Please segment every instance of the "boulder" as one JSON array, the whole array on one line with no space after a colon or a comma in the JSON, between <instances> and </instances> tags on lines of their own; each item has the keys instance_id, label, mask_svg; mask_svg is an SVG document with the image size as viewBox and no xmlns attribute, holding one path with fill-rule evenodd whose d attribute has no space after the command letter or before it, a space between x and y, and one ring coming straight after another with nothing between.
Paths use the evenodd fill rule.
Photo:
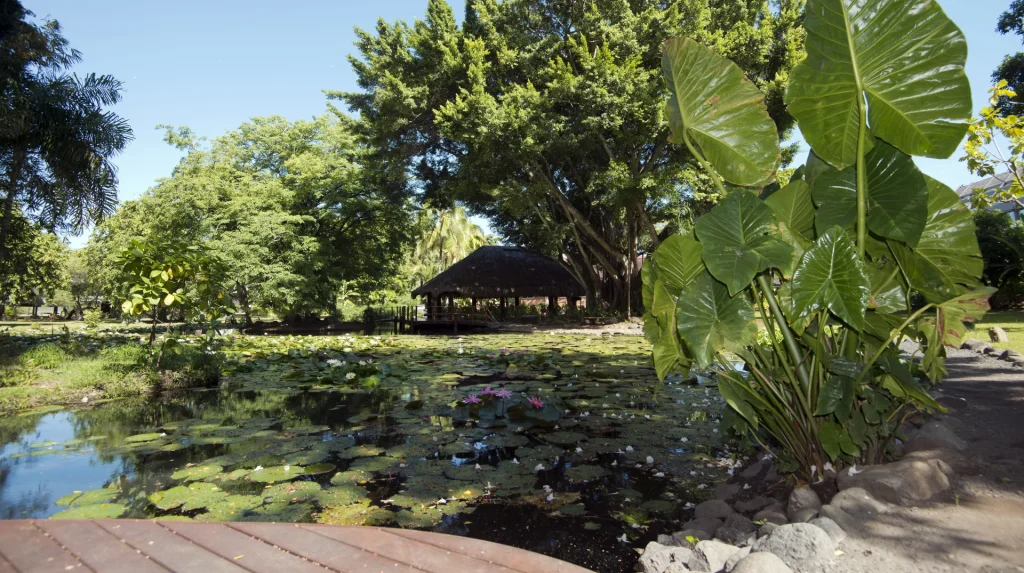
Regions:
<instances>
[{"instance_id":1,"label":"boulder","mask_svg":"<svg viewBox=\"0 0 1024 573\"><path fill-rule=\"evenodd\" d=\"M1024 360L1024 354L1012 349L1008 349L1003 352L999 355L999 359L1006 361L1012 361L1016 358L1017 359Z\"/></svg>"},{"instance_id":2,"label":"boulder","mask_svg":"<svg viewBox=\"0 0 1024 573\"><path fill-rule=\"evenodd\" d=\"M912 451L906 454L905 459L913 459L925 461L932 460L940 460L946 464L952 471L962 473L971 471L973 467L972 463L961 453L952 450L941 448L936 449L931 449ZM947 475L952 477L952 473Z\"/></svg>"},{"instance_id":3,"label":"boulder","mask_svg":"<svg viewBox=\"0 0 1024 573\"><path fill-rule=\"evenodd\" d=\"M766 522L759 528L758 535L761 537L765 537L769 535L781 525L774 523L770 522Z\"/></svg>"},{"instance_id":4,"label":"boulder","mask_svg":"<svg viewBox=\"0 0 1024 573\"><path fill-rule=\"evenodd\" d=\"M1009 341L1008 335L1004 329L1000 327L990 327L988 330L989 337L992 342L1001 343L1005 343Z\"/></svg>"},{"instance_id":5,"label":"boulder","mask_svg":"<svg viewBox=\"0 0 1024 573\"><path fill-rule=\"evenodd\" d=\"M967 451L969 444L960 438L945 425L936 421L931 421L922 426L905 445L905 451L909 452L944 448L960 452Z\"/></svg>"},{"instance_id":6,"label":"boulder","mask_svg":"<svg viewBox=\"0 0 1024 573\"><path fill-rule=\"evenodd\" d=\"M838 475L838 486L841 491L853 487L862 488L878 499L887 502L908 505L930 499L934 496L950 489L950 482L948 476L952 471L948 464L939 460L921 460L905 458L897 462L867 467L861 470L846 468Z\"/></svg>"},{"instance_id":7,"label":"boulder","mask_svg":"<svg viewBox=\"0 0 1024 573\"><path fill-rule=\"evenodd\" d=\"M759 496L752 499L744 501L738 501L733 504L734 510L745 513L755 512L763 509L775 503L775 500L763 496Z\"/></svg>"},{"instance_id":8,"label":"boulder","mask_svg":"<svg viewBox=\"0 0 1024 573\"><path fill-rule=\"evenodd\" d=\"M732 570L731 573L793 573L793 570L781 559L772 553L751 553L750 555L740 560Z\"/></svg>"},{"instance_id":9,"label":"boulder","mask_svg":"<svg viewBox=\"0 0 1024 573\"><path fill-rule=\"evenodd\" d=\"M692 573L693 571L687 566L681 563L673 562L665 569L664 573Z\"/></svg>"},{"instance_id":10,"label":"boulder","mask_svg":"<svg viewBox=\"0 0 1024 573\"><path fill-rule=\"evenodd\" d=\"M808 486L796 487L790 494L787 507L787 517L792 522L800 522L807 521L817 514L817 511L822 505L821 501L816 493Z\"/></svg>"},{"instance_id":11,"label":"boulder","mask_svg":"<svg viewBox=\"0 0 1024 573\"><path fill-rule=\"evenodd\" d=\"M715 488L714 495L716 499L727 502L734 498L741 490L741 486L737 484L721 484Z\"/></svg>"},{"instance_id":12,"label":"boulder","mask_svg":"<svg viewBox=\"0 0 1024 573\"><path fill-rule=\"evenodd\" d=\"M835 495L831 501L830 505L835 508L841 510L850 515L858 517L871 517L881 514L887 513L890 509L889 505L876 499L868 490L858 487L849 487L843 489Z\"/></svg>"},{"instance_id":13,"label":"boulder","mask_svg":"<svg viewBox=\"0 0 1024 573\"><path fill-rule=\"evenodd\" d=\"M754 515L753 521L763 521L767 523L774 523L778 525L783 525L789 523L788 517L778 509L772 508L768 508L758 512L758 513Z\"/></svg>"},{"instance_id":14,"label":"boulder","mask_svg":"<svg viewBox=\"0 0 1024 573\"><path fill-rule=\"evenodd\" d=\"M724 571L728 573L734 570L737 564L746 557L751 554L752 548L750 547L745 547L734 553L726 561L724 567Z\"/></svg>"},{"instance_id":15,"label":"boulder","mask_svg":"<svg viewBox=\"0 0 1024 573\"><path fill-rule=\"evenodd\" d=\"M817 519L830 519L846 532L855 531L859 528L858 520L845 511L833 505L829 504L822 507L819 512L821 517Z\"/></svg>"},{"instance_id":16,"label":"boulder","mask_svg":"<svg viewBox=\"0 0 1024 573\"><path fill-rule=\"evenodd\" d=\"M702 538L711 538L717 529L721 527L724 523L722 519L712 518L708 518L697 518L684 523L684 530L698 530L703 532L706 534Z\"/></svg>"},{"instance_id":17,"label":"boulder","mask_svg":"<svg viewBox=\"0 0 1024 573\"><path fill-rule=\"evenodd\" d=\"M835 544L826 532L820 528L806 523L797 523L780 526L768 536L757 541L753 547L753 553L766 552L773 553L792 568L801 568L827 560L833 555Z\"/></svg>"},{"instance_id":18,"label":"boulder","mask_svg":"<svg viewBox=\"0 0 1024 573\"><path fill-rule=\"evenodd\" d=\"M819 527L827 533L834 543L838 544L846 538L847 534L843 528L838 523L832 519L827 517L819 517L809 522L809 524Z\"/></svg>"},{"instance_id":19,"label":"boulder","mask_svg":"<svg viewBox=\"0 0 1024 573\"><path fill-rule=\"evenodd\" d=\"M687 546L681 543L680 543L671 535L663 534L659 534L656 541L658 543L665 546L669 546L673 547L678 546Z\"/></svg>"},{"instance_id":20,"label":"boulder","mask_svg":"<svg viewBox=\"0 0 1024 573\"><path fill-rule=\"evenodd\" d=\"M735 512L727 518L722 526L717 529L715 533L715 537L729 543L737 544L747 539L757 529L751 520Z\"/></svg>"},{"instance_id":21,"label":"boulder","mask_svg":"<svg viewBox=\"0 0 1024 573\"><path fill-rule=\"evenodd\" d=\"M979 352L985 355L996 355L1000 352L996 348L987 344L981 348Z\"/></svg>"},{"instance_id":22,"label":"boulder","mask_svg":"<svg viewBox=\"0 0 1024 573\"><path fill-rule=\"evenodd\" d=\"M987 344L985 342L972 338L968 338L961 343L961 349L976 351Z\"/></svg>"},{"instance_id":23,"label":"boulder","mask_svg":"<svg viewBox=\"0 0 1024 573\"><path fill-rule=\"evenodd\" d=\"M759 476L762 472L766 472L772 467L772 463L769 460L763 459L745 468L741 473L741 476L747 478L754 478Z\"/></svg>"},{"instance_id":24,"label":"boulder","mask_svg":"<svg viewBox=\"0 0 1024 573\"><path fill-rule=\"evenodd\" d=\"M690 569L694 571L700 571L714 573L718 573L724 569L726 561L734 554L741 550L740 548L718 541L710 540L712 541L702 541L697 544L694 550L694 557L690 560L689 565Z\"/></svg>"},{"instance_id":25,"label":"boulder","mask_svg":"<svg viewBox=\"0 0 1024 573\"><path fill-rule=\"evenodd\" d=\"M695 511L695 518L725 519L734 512L727 502L715 499L703 502L696 506Z\"/></svg>"},{"instance_id":26,"label":"boulder","mask_svg":"<svg viewBox=\"0 0 1024 573\"><path fill-rule=\"evenodd\" d=\"M686 566L693 556L693 551L689 548L666 546L656 542L649 542L640 558L640 563L642 568L645 573L665 573L671 564L676 563Z\"/></svg>"},{"instance_id":27,"label":"boulder","mask_svg":"<svg viewBox=\"0 0 1024 573\"><path fill-rule=\"evenodd\" d=\"M693 528L673 533L672 538L674 541L674 545L686 547L692 547L694 544L690 542L687 538L694 538L698 540L712 539L714 535L714 532L710 532L700 529Z\"/></svg>"}]
</instances>

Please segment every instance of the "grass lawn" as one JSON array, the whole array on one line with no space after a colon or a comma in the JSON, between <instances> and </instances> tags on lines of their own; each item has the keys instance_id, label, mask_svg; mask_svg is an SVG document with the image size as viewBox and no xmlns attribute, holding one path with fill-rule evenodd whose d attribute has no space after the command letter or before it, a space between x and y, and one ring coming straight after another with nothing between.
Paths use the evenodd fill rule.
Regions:
<instances>
[{"instance_id":1,"label":"grass lawn","mask_svg":"<svg viewBox=\"0 0 1024 573\"><path fill-rule=\"evenodd\" d=\"M992 327L1000 327L1005 330L1009 338L1009 343L992 343L996 348L1011 349L1024 353L1024 311L1004 311L1002 312L991 312L986 315L983 320L976 324L974 338L986 341L990 341L987 330Z\"/></svg>"}]
</instances>

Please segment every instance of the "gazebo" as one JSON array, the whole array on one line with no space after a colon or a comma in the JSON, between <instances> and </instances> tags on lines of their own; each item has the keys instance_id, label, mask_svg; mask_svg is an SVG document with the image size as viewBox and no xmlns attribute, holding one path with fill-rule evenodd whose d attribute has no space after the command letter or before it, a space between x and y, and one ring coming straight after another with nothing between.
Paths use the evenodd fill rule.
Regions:
<instances>
[{"instance_id":1,"label":"gazebo","mask_svg":"<svg viewBox=\"0 0 1024 573\"><path fill-rule=\"evenodd\" d=\"M485 246L479 248L414 291L412 296L425 296L428 318L436 320L439 314L445 314L443 307L446 301L450 315L455 313L455 299L471 299L471 307L475 310L479 299L498 299L501 315L504 320L509 298L516 307L522 297L547 297L549 309L557 308L559 297L566 297L569 308L574 310L579 299L585 295L585 290L575 276L553 259L532 251L516 247L494 246Z\"/></svg>"}]
</instances>

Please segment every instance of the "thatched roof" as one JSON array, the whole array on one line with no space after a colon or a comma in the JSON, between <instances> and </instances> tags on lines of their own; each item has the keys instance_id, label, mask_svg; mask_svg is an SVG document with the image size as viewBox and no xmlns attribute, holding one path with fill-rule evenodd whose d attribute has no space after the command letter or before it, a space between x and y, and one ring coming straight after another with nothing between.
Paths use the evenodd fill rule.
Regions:
<instances>
[{"instance_id":1,"label":"thatched roof","mask_svg":"<svg viewBox=\"0 0 1024 573\"><path fill-rule=\"evenodd\" d=\"M581 297L585 295L584 289L577 279L556 261L537 253L516 247L485 246L476 250L414 291L413 296L451 294L462 297L491 298L506 296L530 297L539 296Z\"/></svg>"}]
</instances>

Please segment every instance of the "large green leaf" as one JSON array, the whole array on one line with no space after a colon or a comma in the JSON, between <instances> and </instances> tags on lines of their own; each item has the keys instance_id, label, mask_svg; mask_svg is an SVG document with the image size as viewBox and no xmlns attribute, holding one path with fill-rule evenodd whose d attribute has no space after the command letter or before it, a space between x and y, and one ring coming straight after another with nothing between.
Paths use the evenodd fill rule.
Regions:
<instances>
[{"instance_id":1,"label":"large green leaf","mask_svg":"<svg viewBox=\"0 0 1024 573\"><path fill-rule=\"evenodd\" d=\"M752 83L745 79L741 70L736 64L689 38L675 38L666 42L663 54L663 70L671 95L667 108L673 142L682 144L685 139L695 144L715 169L725 180L738 185L752 186L764 184L773 177L780 160L779 140L776 125L767 112L763 95Z\"/></svg>"},{"instance_id":2,"label":"large green leaf","mask_svg":"<svg viewBox=\"0 0 1024 573\"><path fill-rule=\"evenodd\" d=\"M731 375L723 374L719 374L717 386L721 395L732 408L745 419L752 428L756 430L759 426L760 422L756 408L752 406L748 399L748 394L755 392L742 381L732 379Z\"/></svg>"},{"instance_id":3,"label":"large green leaf","mask_svg":"<svg viewBox=\"0 0 1024 573\"><path fill-rule=\"evenodd\" d=\"M945 158L954 152L965 134L972 107L970 89L964 69L967 53L965 36L933 0L809 0L806 7L807 57L793 70L785 99L806 140L823 159L841 169L856 163L860 119L858 103L866 98L871 133L911 155Z\"/></svg>"},{"instance_id":4,"label":"large green leaf","mask_svg":"<svg viewBox=\"0 0 1024 573\"><path fill-rule=\"evenodd\" d=\"M950 282L970 287L980 285L983 266L972 213L952 189L932 178L926 177L928 188L928 211L927 222L916 246L913 251L945 277Z\"/></svg>"},{"instance_id":5,"label":"large green leaf","mask_svg":"<svg viewBox=\"0 0 1024 573\"><path fill-rule=\"evenodd\" d=\"M695 360L700 367L706 367L714 361L716 352L740 347L753 341L756 334L756 329L753 322L754 312L750 304L741 296L730 296L726 287L706 273L702 273L680 297L678 301L677 326L679 333L692 353Z\"/></svg>"},{"instance_id":6,"label":"large green leaf","mask_svg":"<svg viewBox=\"0 0 1024 573\"><path fill-rule=\"evenodd\" d=\"M793 180L780 190L768 197L765 202L775 213L779 221L786 223L791 230L799 234L806 239L814 239L814 227L815 211L811 196L810 186L804 180Z\"/></svg>"},{"instance_id":7,"label":"large green leaf","mask_svg":"<svg viewBox=\"0 0 1024 573\"><path fill-rule=\"evenodd\" d=\"M651 258L653 261L656 278L664 282L667 289L676 296L686 288L704 268L701 256L702 249L701 244L689 236L679 235L673 235L661 243Z\"/></svg>"},{"instance_id":8,"label":"large green leaf","mask_svg":"<svg viewBox=\"0 0 1024 573\"><path fill-rule=\"evenodd\" d=\"M834 422L826 422L821 425L819 432L819 440L823 448L832 460L836 460L842 453L846 453L850 455L859 455L859 450L846 429Z\"/></svg>"},{"instance_id":9,"label":"large green leaf","mask_svg":"<svg viewBox=\"0 0 1024 573\"><path fill-rule=\"evenodd\" d=\"M803 260L793 275L791 295L794 309L798 317L806 318L821 308L827 308L840 319L859 330L863 328L865 311L870 297L870 283L863 264L857 256L854 244L840 227L833 227L825 232L805 254Z\"/></svg>"},{"instance_id":10,"label":"large green leaf","mask_svg":"<svg viewBox=\"0 0 1024 573\"><path fill-rule=\"evenodd\" d=\"M652 319L657 323L658 334L652 345L653 358L657 375L661 381L670 373L680 369L685 370L689 368L691 361L680 344L676 326L676 299L665 285L665 281L659 279L655 284L651 310Z\"/></svg>"},{"instance_id":11,"label":"large green leaf","mask_svg":"<svg viewBox=\"0 0 1024 573\"><path fill-rule=\"evenodd\" d=\"M727 285L731 295L744 290L757 273L771 267L785 268L790 264L793 249L778 236L776 219L772 210L753 194L742 192L732 192L707 214L699 218L695 226L696 234L703 247L703 261L712 275Z\"/></svg>"},{"instance_id":12,"label":"large green leaf","mask_svg":"<svg viewBox=\"0 0 1024 573\"><path fill-rule=\"evenodd\" d=\"M912 246L917 244L925 227L928 208L928 187L925 177L917 168L910 157L889 145L879 142L866 156L868 199L867 225L871 231L883 237L901 240ZM857 218L857 192L856 169L850 168L841 171L832 169L816 178L812 194L819 207L814 221L819 234L831 226L837 225L844 228L852 228Z\"/></svg>"},{"instance_id":13,"label":"large green leaf","mask_svg":"<svg viewBox=\"0 0 1024 573\"><path fill-rule=\"evenodd\" d=\"M934 320L937 331L940 335L940 340L943 345L959 348L963 340L968 335L969 330L965 323L973 323L981 319L989 309L989 298L998 290L992 287L980 287L937 305L937 309Z\"/></svg>"}]
</instances>

